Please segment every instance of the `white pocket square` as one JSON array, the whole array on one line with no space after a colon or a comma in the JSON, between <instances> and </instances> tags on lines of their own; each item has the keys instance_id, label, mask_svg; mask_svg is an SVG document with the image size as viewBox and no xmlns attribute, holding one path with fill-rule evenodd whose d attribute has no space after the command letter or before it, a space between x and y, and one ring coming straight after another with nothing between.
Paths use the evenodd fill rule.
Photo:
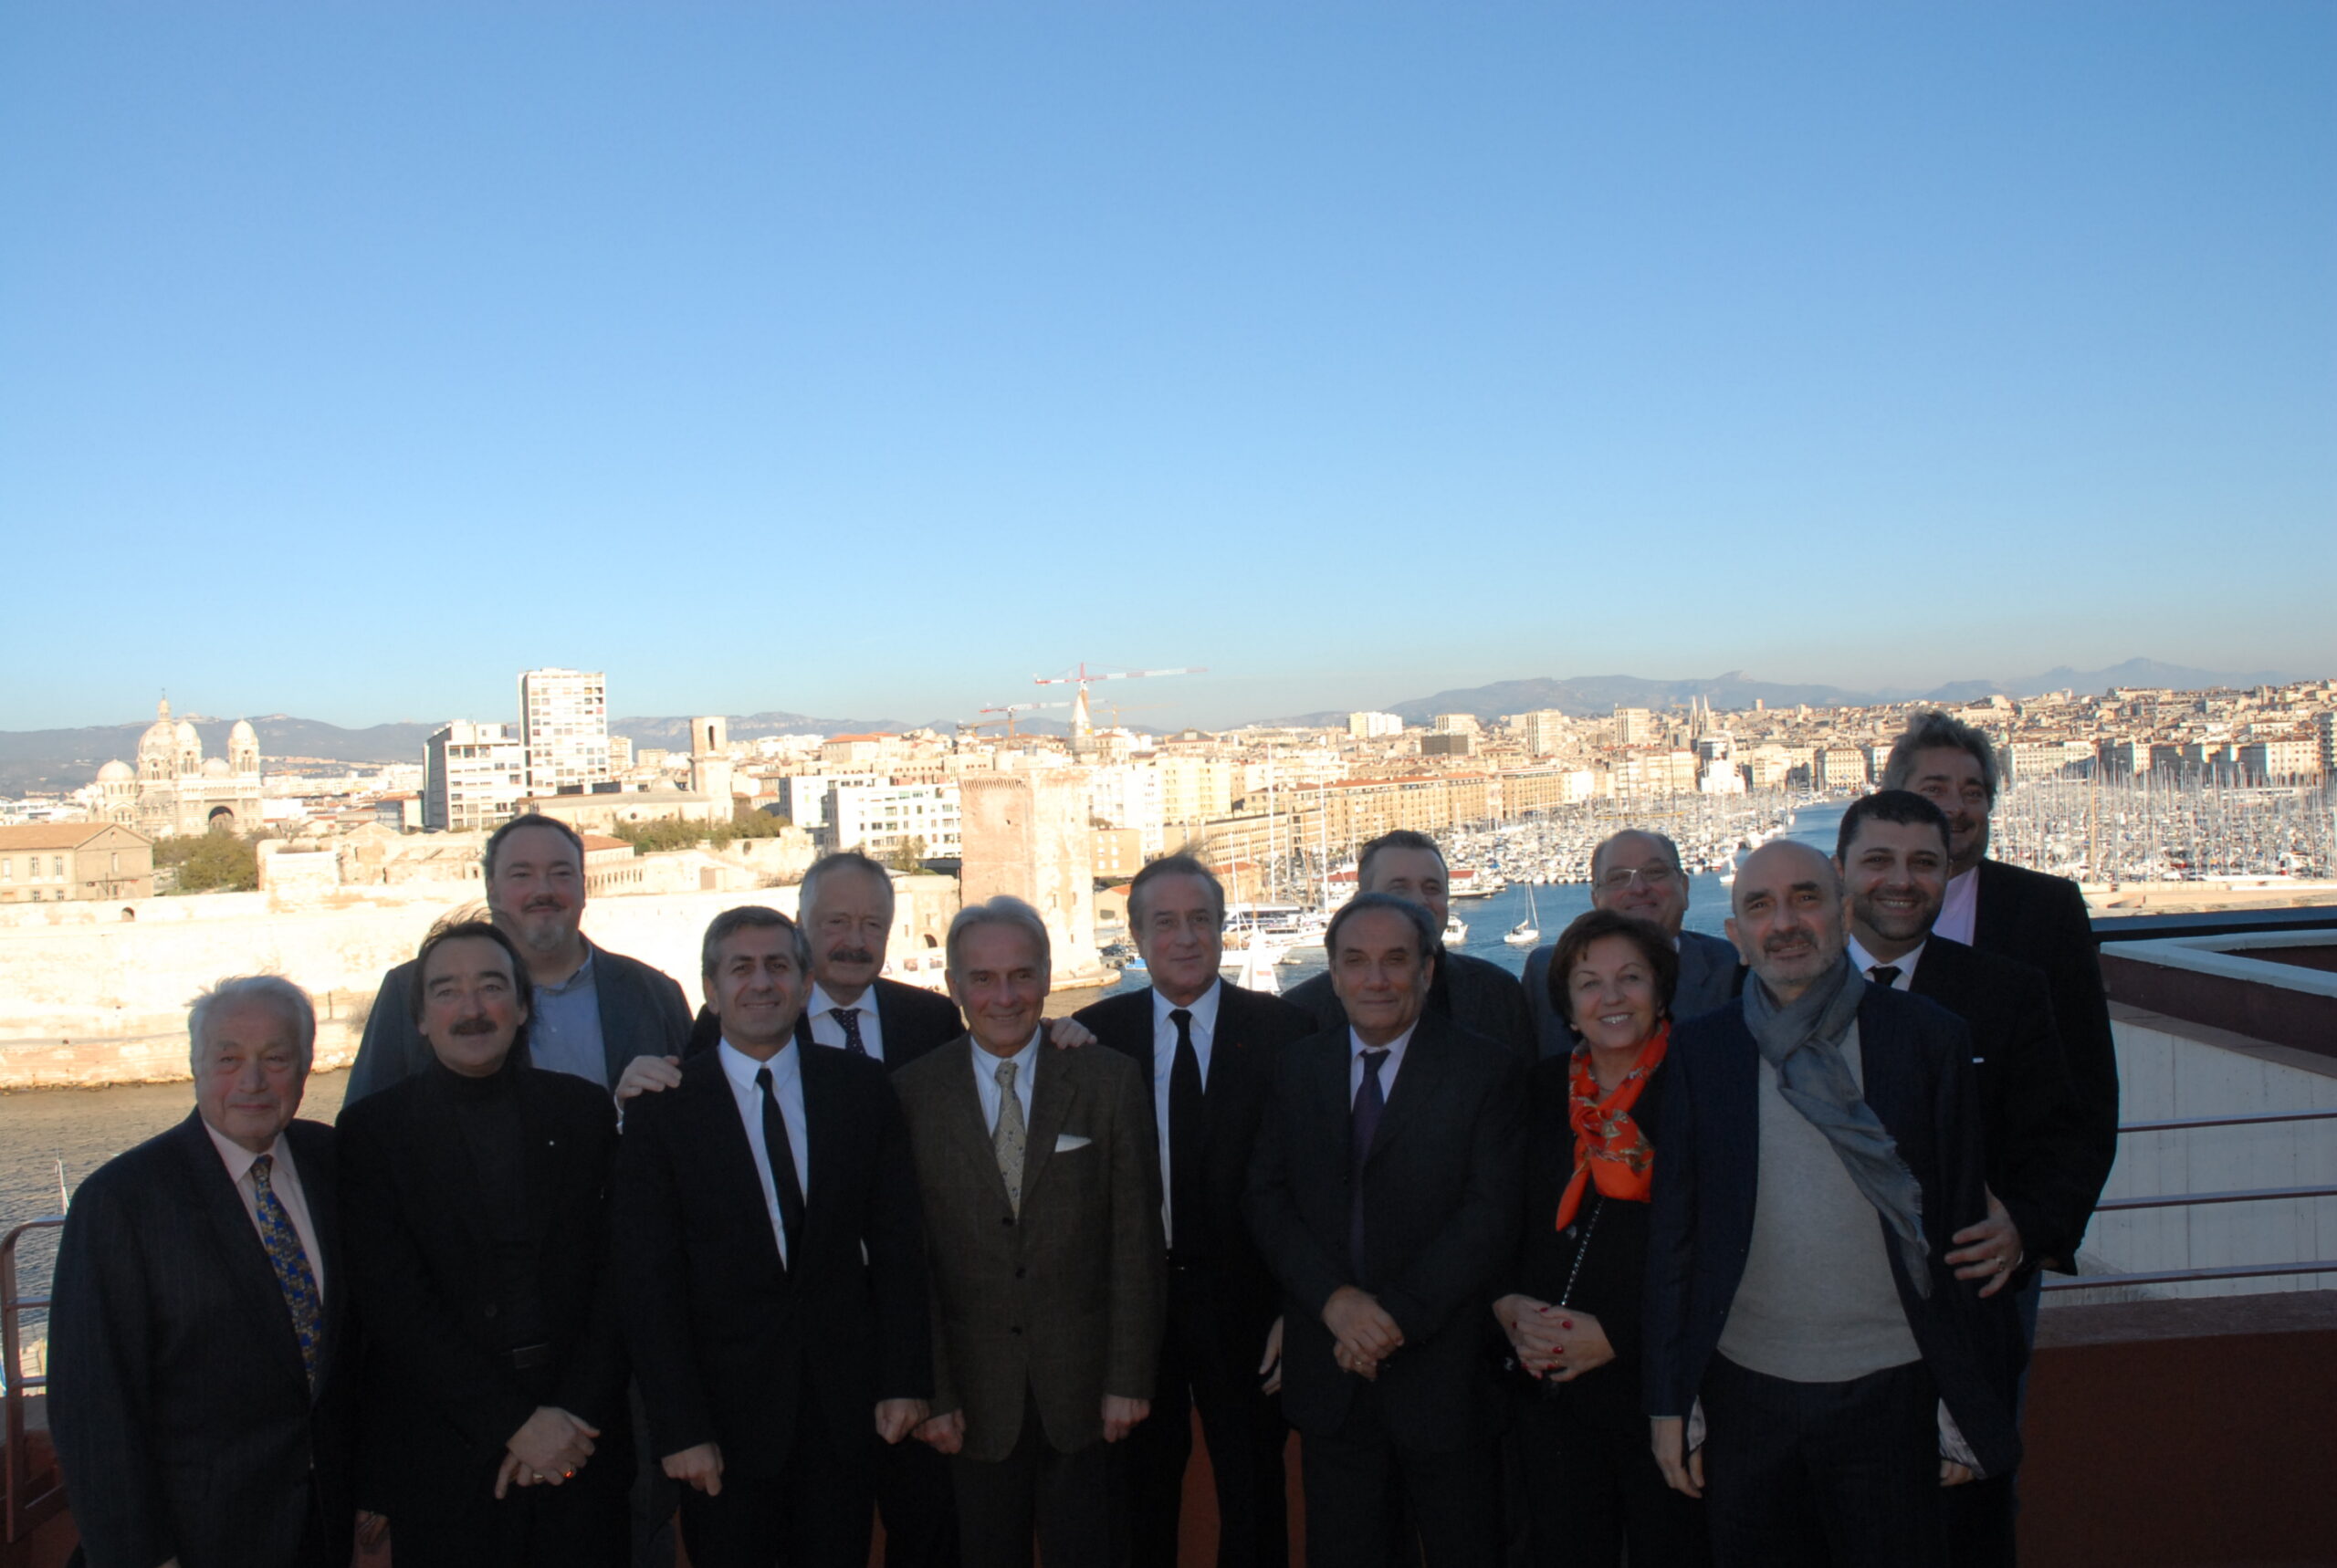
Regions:
<instances>
[{"instance_id":1,"label":"white pocket square","mask_svg":"<svg viewBox=\"0 0 2337 1568\"><path fill-rule=\"evenodd\" d=\"M1054 1152L1062 1153L1087 1146L1091 1141L1087 1136L1065 1134L1058 1135L1054 1147Z\"/></svg>"}]
</instances>

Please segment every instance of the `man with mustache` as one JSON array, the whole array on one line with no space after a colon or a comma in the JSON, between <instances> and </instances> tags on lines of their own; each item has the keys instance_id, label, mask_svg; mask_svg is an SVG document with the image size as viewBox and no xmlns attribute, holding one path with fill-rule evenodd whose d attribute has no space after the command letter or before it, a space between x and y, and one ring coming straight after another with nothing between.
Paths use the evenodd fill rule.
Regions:
<instances>
[{"instance_id":1,"label":"man with mustache","mask_svg":"<svg viewBox=\"0 0 2337 1568\"><path fill-rule=\"evenodd\" d=\"M489 837L483 857L487 900L493 923L511 938L526 961L529 1000L529 1063L586 1079L611 1092L621 1090L629 1064L679 1054L689 1034L690 1014L679 985L655 967L598 947L580 931L586 897L582 840L569 825L537 813L517 815ZM343 1102L350 1104L424 1071L434 1058L417 1029L412 1003L414 965L409 961L389 971L372 1006Z\"/></svg>"},{"instance_id":2,"label":"man with mustache","mask_svg":"<svg viewBox=\"0 0 2337 1568\"><path fill-rule=\"evenodd\" d=\"M1643 1362L1651 1443L1669 1483L1706 1498L1714 1563L1918 1568L1943 1563L1941 1487L2012 1469L2019 1446L1998 1370L2008 1327L1949 1262L1955 1233L1985 1214L1984 1157L1969 1030L1945 1009L1864 979L1848 959L1843 887L1831 860L1806 844L1776 841L1754 852L1738 873L1728 931L1752 970L1739 1003L1681 1023L1672 1035L1652 1195ZM1691 1453L1686 1430L1699 1403L1710 1435Z\"/></svg>"},{"instance_id":3,"label":"man with mustache","mask_svg":"<svg viewBox=\"0 0 2337 1568\"><path fill-rule=\"evenodd\" d=\"M1649 830L1624 829L1596 846L1590 861L1593 907L1653 922L1670 936L1680 958L1679 977L1672 1002L1672 1017L1684 1019L1723 1004L1734 995L1744 972L1733 946L1719 938L1682 928L1690 901L1690 884L1674 841L1667 835ZM1522 977L1542 1057L1567 1055L1574 1050L1574 1035L1550 1001L1548 969L1556 944L1544 944L1529 954Z\"/></svg>"}]
</instances>

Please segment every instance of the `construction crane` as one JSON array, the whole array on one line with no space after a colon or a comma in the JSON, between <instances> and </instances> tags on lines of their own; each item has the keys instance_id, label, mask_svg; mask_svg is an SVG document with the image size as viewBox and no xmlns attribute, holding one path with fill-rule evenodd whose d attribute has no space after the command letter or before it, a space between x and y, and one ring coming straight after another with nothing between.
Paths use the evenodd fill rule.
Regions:
<instances>
[{"instance_id":1,"label":"construction crane","mask_svg":"<svg viewBox=\"0 0 2337 1568\"><path fill-rule=\"evenodd\" d=\"M1078 689L1074 704L1073 734L1074 747L1082 747L1092 738L1093 729L1088 693L1089 683L1094 682L1189 674L1206 673L1206 667L1200 666L1132 671L1091 671L1084 661L1059 676L1033 675L1035 685L1074 684Z\"/></svg>"},{"instance_id":2,"label":"construction crane","mask_svg":"<svg viewBox=\"0 0 2337 1568\"><path fill-rule=\"evenodd\" d=\"M1011 739L1015 737L1014 725L1016 714L1029 711L1073 706L1071 703L1057 701L1023 703L989 706L978 710L981 715L1001 714L1005 716L1003 720L992 720L967 727L974 728L990 727L1001 722L1005 725L1006 738Z\"/></svg>"}]
</instances>

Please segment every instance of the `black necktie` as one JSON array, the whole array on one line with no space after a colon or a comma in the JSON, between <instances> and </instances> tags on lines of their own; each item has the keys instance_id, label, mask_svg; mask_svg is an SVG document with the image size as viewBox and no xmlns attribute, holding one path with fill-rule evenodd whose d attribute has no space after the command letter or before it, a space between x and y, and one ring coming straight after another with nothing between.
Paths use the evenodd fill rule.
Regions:
<instances>
[{"instance_id":1,"label":"black necktie","mask_svg":"<svg viewBox=\"0 0 2337 1568\"><path fill-rule=\"evenodd\" d=\"M1389 1054L1389 1050L1366 1050L1359 1054L1364 1069L1364 1080L1353 1105L1351 1127L1351 1163L1350 1267L1359 1286L1367 1284L1364 1265L1365 1224L1364 1174L1385 1103L1379 1072Z\"/></svg>"},{"instance_id":2,"label":"black necktie","mask_svg":"<svg viewBox=\"0 0 2337 1568\"><path fill-rule=\"evenodd\" d=\"M786 1265L792 1267L802 1228L805 1205L787 1128L775 1095L771 1071L766 1066L759 1069L755 1081L761 1096L761 1114L766 1154L778 1195L782 1228L786 1239Z\"/></svg>"},{"instance_id":3,"label":"black necktie","mask_svg":"<svg viewBox=\"0 0 2337 1568\"><path fill-rule=\"evenodd\" d=\"M849 1053L867 1055L857 1020L858 1009L854 1007L839 1007L832 1009L843 1030L844 1037L844 1048Z\"/></svg>"},{"instance_id":4,"label":"black necktie","mask_svg":"<svg viewBox=\"0 0 2337 1568\"><path fill-rule=\"evenodd\" d=\"M1169 1247L1179 1261L1196 1261L1206 1250L1204 1160L1204 1084L1190 1031L1191 1013L1178 1008L1168 1015L1178 1032L1168 1087L1168 1126L1171 1236Z\"/></svg>"},{"instance_id":5,"label":"black necktie","mask_svg":"<svg viewBox=\"0 0 2337 1568\"><path fill-rule=\"evenodd\" d=\"M1886 988L1895 988L1895 983L1902 971L1899 967L1889 965L1878 965L1871 967L1869 972L1874 982Z\"/></svg>"}]
</instances>

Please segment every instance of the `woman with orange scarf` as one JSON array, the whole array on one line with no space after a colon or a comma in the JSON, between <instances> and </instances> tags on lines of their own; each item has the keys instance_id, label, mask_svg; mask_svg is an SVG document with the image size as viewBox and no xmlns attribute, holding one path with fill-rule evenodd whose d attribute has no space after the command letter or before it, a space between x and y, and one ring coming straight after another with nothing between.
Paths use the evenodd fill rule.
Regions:
<instances>
[{"instance_id":1,"label":"woman with orange scarf","mask_svg":"<svg viewBox=\"0 0 2337 1568\"><path fill-rule=\"evenodd\" d=\"M1655 1149L1650 1141L1661 1100L1678 956L1664 931L1651 923L1597 909L1577 919L1558 939L1548 973L1553 1006L1580 1037L1572 1055L1543 1061L1533 1078L1526 1226L1511 1291L1493 1303L1519 1373L1518 1416L1534 1563L1540 1568L1619 1568L1627 1552L1630 1568L1687 1568L1709 1562L1701 1502L1668 1489L1649 1448L1640 1392L1640 1322Z\"/></svg>"}]
</instances>

